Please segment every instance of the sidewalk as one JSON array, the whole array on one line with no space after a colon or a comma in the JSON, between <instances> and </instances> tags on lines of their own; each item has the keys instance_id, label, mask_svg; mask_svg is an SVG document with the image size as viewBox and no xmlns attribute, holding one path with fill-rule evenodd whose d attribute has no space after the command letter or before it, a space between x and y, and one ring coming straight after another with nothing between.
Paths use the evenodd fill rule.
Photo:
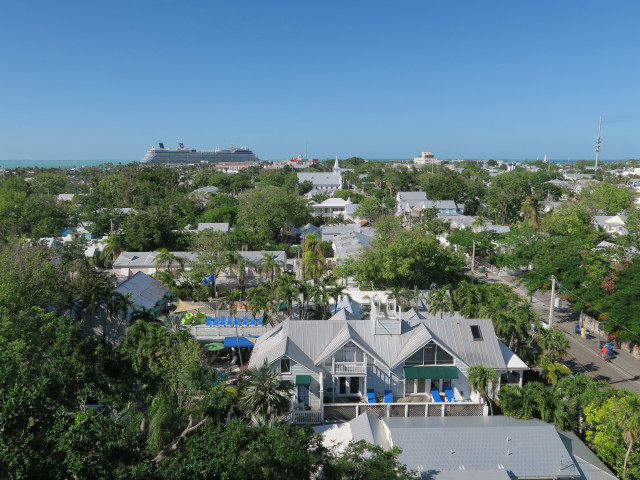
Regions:
<instances>
[{"instance_id":1,"label":"sidewalk","mask_svg":"<svg viewBox=\"0 0 640 480\"><path fill-rule=\"evenodd\" d=\"M564 363L571 368L574 373L581 372L589 374L600 380L606 380L612 386L640 392L640 362L628 352L615 350L616 357L610 361L603 360L600 356L600 349L603 344L608 342L608 337L597 335L587 340L574 333L574 325L578 323L579 313L571 311L567 301L563 300L560 308L554 308L552 326L563 332L571 345ZM505 276L499 276L487 271L487 276L476 273L475 278L485 281L503 283L514 288L516 292L525 298L531 299L534 310L539 316L541 321L546 325L549 319L550 292L538 292L531 298L524 288L517 286L517 277Z\"/></svg>"}]
</instances>

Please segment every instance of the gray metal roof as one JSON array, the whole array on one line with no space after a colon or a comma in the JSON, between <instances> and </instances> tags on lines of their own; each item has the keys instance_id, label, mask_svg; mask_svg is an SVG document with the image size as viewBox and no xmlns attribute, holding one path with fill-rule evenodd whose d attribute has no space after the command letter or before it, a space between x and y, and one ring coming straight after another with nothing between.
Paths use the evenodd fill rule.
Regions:
<instances>
[{"instance_id":1,"label":"gray metal roof","mask_svg":"<svg viewBox=\"0 0 640 480\"><path fill-rule=\"evenodd\" d=\"M298 172L297 174L299 183L306 181L311 181L315 185L335 185L340 186L342 182L341 181L341 175L333 173L313 172Z\"/></svg>"},{"instance_id":2,"label":"gray metal roof","mask_svg":"<svg viewBox=\"0 0 640 480\"><path fill-rule=\"evenodd\" d=\"M613 480L617 478L601 460L574 434L570 432L557 431L564 445L572 455L578 468L582 474L582 478L589 480Z\"/></svg>"},{"instance_id":3,"label":"gray metal roof","mask_svg":"<svg viewBox=\"0 0 640 480\"><path fill-rule=\"evenodd\" d=\"M142 272L138 272L119 286L114 290L124 295L131 294L131 300L137 308L143 307L149 309L155 307L157 302L162 299L169 290L160 282Z\"/></svg>"},{"instance_id":4,"label":"gray metal roof","mask_svg":"<svg viewBox=\"0 0 640 480\"><path fill-rule=\"evenodd\" d=\"M502 370L506 369L506 363L490 319L440 318L401 320L401 335L376 335L373 320L288 320L283 322L278 330L279 334L271 333L263 335L256 343L250 363L251 366L260 365L264 358L268 358L270 364L284 354L301 363L317 363L330 352L352 340L388 367L399 364L399 355L406 352L408 356L418 350L420 339L428 339L429 335L440 345L467 366L482 365L486 367ZM484 340L474 342L470 329L470 325L479 325ZM291 339L299 348L298 352L281 351L286 338ZM425 332L416 335L416 330Z\"/></svg>"},{"instance_id":5,"label":"gray metal roof","mask_svg":"<svg viewBox=\"0 0 640 480\"><path fill-rule=\"evenodd\" d=\"M506 417L496 416L492 417L439 417L407 418L391 417L382 419L389 429L393 445L402 448L399 460L415 471L422 465L422 470L449 471L462 469L467 470L506 471L513 477L554 478L578 478L580 473L571 456L565 447L554 426L538 420L518 420Z\"/></svg>"}]
</instances>

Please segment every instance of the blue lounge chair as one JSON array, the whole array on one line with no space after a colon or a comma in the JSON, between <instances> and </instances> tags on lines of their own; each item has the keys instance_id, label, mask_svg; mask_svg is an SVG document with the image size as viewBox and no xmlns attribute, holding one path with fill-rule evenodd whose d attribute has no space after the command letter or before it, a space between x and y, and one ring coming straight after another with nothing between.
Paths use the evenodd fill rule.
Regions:
<instances>
[{"instance_id":1,"label":"blue lounge chair","mask_svg":"<svg viewBox=\"0 0 640 480\"><path fill-rule=\"evenodd\" d=\"M374 389L367 389L367 395L368 403L376 403L376 401Z\"/></svg>"},{"instance_id":2,"label":"blue lounge chair","mask_svg":"<svg viewBox=\"0 0 640 480\"><path fill-rule=\"evenodd\" d=\"M393 395L391 390L385 390L384 393L384 403L393 403Z\"/></svg>"},{"instance_id":3,"label":"blue lounge chair","mask_svg":"<svg viewBox=\"0 0 640 480\"><path fill-rule=\"evenodd\" d=\"M227 316L227 319L226 326L231 327L229 326L233 326L234 320L234 318L230 316Z\"/></svg>"},{"instance_id":4,"label":"blue lounge chair","mask_svg":"<svg viewBox=\"0 0 640 480\"><path fill-rule=\"evenodd\" d=\"M244 316L242 320L242 325L240 326L244 327L248 326L249 320L250 319L246 316Z\"/></svg>"},{"instance_id":5,"label":"blue lounge chair","mask_svg":"<svg viewBox=\"0 0 640 480\"><path fill-rule=\"evenodd\" d=\"M226 322L226 316L221 316L219 321L218 326L224 326Z\"/></svg>"},{"instance_id":6,"label":"blue lounge chair","mask_svg":"<svg viewBox=\"0 0 640 480\"><path fill-rule=\"evenodd\" d=\"M432 390L431 388L431 394L432 398L435 403L443 403L442 399L441 399L439 391L437 388L433 388Z\"/></svg>"},{"instance_id":7,"label":"blue lounge chair","mask_svg":"<svg viewBox=\"0 0 640 480\"><path fill-rule=\"evenodd\" d=\"M212 318L209 316L206 317L205 325L208 326L212 326Z\"/></svg>"},{"instance_id":8,"label":"blue lounge chair","mask_svg":"<svg viewBox=\"0 0 640 480\"><path fill-rule=\"evenodd\" d=\"M219 321L220 321L219 317L214 317L212 324L212 326L217 326L219 325Z\"/></svg>"},{"instance_id":9,"label":"blue lounge chair","mask_svg":"<svg viewBox=\"0 0 640 480\"><path fill-rule=\"evenodd\" d=\"M242 320L240 317L236 317L235 320L235 326L241 326Z\"/></svg>"},{"instance_id":10,"label":"blue lounge chair","mask_svg":"<svg viewBox=\"0 0 640 480\"><path fill-rule=\"evenodd\" d=\"M444 390L445 395L448 402L455 402L455 400L452 388L450 387L446 387Z\"/></svg>"},{"instance_id":11,"label":"blue lounge chair","mask_svg":"<svg viewBox=\"0 0 640 480\"><path fill-rule=\"evenodd\" d=\"M263 326L263 317L259 317L257 320L257 326Z\"/></svg>"},{"instance_id":12,"label":"blue lounge chair","mask_svg":"<svg viewBox=\"0 0 640 480\"><path fill-rule=\"evenodd\" d=\"M249 326L254 327L252 326L256 326L256 320L255 318L251 318L249 321Z\"/></svg>"}]
</instances>

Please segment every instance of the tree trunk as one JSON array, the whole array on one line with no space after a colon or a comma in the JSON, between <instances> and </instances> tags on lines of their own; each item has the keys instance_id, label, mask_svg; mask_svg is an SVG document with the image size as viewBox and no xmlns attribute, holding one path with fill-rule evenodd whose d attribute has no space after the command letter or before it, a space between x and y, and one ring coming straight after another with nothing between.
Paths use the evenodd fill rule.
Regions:
<instances>
[{"instance_id":1,"label":"tree trunk","mask_svg":"<svg viewBox=\"0 0 640 480\"><path fill-rule=\"evenodd\" d=\"M176 450L182 438L192 431L199 427L207 421L208 417L204 418L200 421L197 424L193 425L193 419L190 414L188 425L177 438L162 449L151 462L157 464L164 460Z\"/></svg>"},{"instance_id":2,"label":"tree trunk","mask_svg":"<svg viewBox=\"0 0 640 480\"><path fill-rule=\"evenodd\" d=\"M624 461L623 470L623 479L626 480L627 476L626 474L627 468L628 459L632 450L632 447L634 442L630 440L629 446L626 453Z\"/></svg>"}]
</instances>

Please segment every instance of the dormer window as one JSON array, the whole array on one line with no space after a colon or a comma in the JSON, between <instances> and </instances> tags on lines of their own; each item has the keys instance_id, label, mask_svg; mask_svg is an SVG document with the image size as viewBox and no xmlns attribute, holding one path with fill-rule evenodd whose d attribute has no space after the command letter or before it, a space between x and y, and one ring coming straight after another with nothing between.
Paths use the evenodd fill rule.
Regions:
<instances>
[{"instance_id":1,"label":"dormer window","mask_svg":"<svg viewBox=\"0 0 640 480\"><path fill-rule=\"evenodd\" d=\"M483 338L480 327L479 325L471 325L470 328L473 340L476 341L483 341Z\"/></svg>"},{"instance_id":2,"label":"dormer window","mask_svg":"<svg viewBox=\"0 0 640 480\"><path fill-rule=\"evenodd\" d=\"M289 358L285 357L282 357L280 361L280 367L281 373L286 374L290 374L291 372L291 362Z\"/></svg>"},{"instance_id":3,"label":"dormer window","mask_svg":"<svg viewBox=\"0 0 640 480\"><path fill-rule=\"evenodd\" d=\"M405 360L405 365L414 365L418 366L433 365L452 365L454 361L453 357L443 349L434 343L430 342Z\"/></svg>"}]
</instances>

